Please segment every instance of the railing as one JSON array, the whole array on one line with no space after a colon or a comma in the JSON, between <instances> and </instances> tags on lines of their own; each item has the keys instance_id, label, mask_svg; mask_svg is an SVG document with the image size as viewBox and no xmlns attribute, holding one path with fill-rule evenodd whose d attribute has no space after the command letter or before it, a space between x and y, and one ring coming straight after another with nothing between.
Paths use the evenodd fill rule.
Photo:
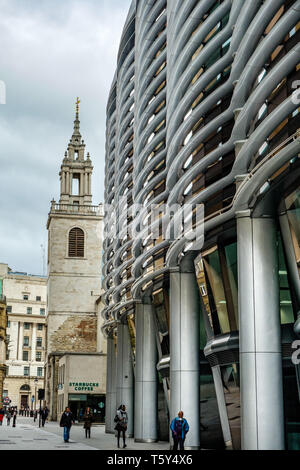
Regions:
<instances>
[{"instance_id":1,"label":"railing","mask_svg":"<svg viewBox=\"0 0 300 470\"><path fill-rule=\"evenodd\" d=\"M74 213L87 214L101 215L102 213L102 206L90 205L68 204L56 204L54 201L51 205L51 212L66 212L70 213L70 212Z\"/></svg>"}]
</instances>

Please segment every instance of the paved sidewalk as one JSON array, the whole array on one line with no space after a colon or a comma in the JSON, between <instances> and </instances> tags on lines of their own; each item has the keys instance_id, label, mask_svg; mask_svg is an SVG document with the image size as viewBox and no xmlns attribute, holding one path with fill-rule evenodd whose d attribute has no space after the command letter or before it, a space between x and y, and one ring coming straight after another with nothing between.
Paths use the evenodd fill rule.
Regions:
<instances>
[{"instance_id":1,"label":"paved sidewalk","mask_svg":"<svg viewBox=\"0 0 300 470\"><path fill-rule=\"evenodd\" d=\"M7 426L5 417L2 426L0 426L0 449L3 450L95 450L117 450L117 441L114 435L105 433L105 425L94 425L91 430L91 438L85 438L85 432L82 424L76 424L71 428L70 439L70 443L64 443L63 436L63 430L57 422L47 422L44 427L39 428L38 421L34 423L33 418L18 417L16 427L12 428L12 419L10 426ZM133 438L126 439L127 448L124 450L158 450L162 451L169 450L169 442L160 442L152 444L136 443Z\"/></svg>"}]
</instances>

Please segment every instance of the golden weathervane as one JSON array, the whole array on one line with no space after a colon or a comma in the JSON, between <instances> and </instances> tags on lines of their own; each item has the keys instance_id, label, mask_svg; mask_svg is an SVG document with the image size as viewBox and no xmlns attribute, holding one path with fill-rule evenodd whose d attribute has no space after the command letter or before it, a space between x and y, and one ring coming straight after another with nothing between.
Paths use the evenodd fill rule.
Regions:
<instances>
[{"instance_id":1,"label":"golden weathervane","mask_svg":"<svg viewBox=\"0 0 300 470\"><path fill-rule=\"evenodd\" d=\"M76 106L76 111L78 115L79 109L79 105L81 101L80 102L79 97L77 97Z\"/></svg>"}]
</instances>

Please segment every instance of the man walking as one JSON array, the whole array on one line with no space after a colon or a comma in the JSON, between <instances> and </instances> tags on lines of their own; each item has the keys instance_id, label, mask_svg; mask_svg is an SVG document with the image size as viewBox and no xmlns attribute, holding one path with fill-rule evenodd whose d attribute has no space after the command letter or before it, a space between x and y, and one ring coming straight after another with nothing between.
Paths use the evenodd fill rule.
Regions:
<instances>
[{"instance_id":1,"label":"man walking","mask_svg":"<svg viewBox=\"0 0 300 470\"><path fill-rule=\"evenodd\" d=\"M8 427L10 424L11 416L10 409L9 409L6 414L7 423Z\"/></svg>"},{"instance_id":2,"label":"man walking","mask_svg":"<svg viewBox=\"0 0 300 470\"><path fill-rule=\"evenodd\" d=\"M179 411L178 413L178 417L174 418L171 423L170 428L172 432L172 435L174 443L173 450L177 450L179 443L179 446L180 450L184 450L184 443L186 435L189 430L189 426L187 421L183 416L183 411Z\"/></svg>"},{"instance_id":3,"label":"man walking","mask_svg":"<svg viewBox=\"0 0 300 470\"><path fill-rule=\"evenodd\" d=\"M60 427L63 427L64 429L64 442L69 442L70 432L71 427L74 422L75 424L75 420L73 415L71 412L69 407L66 407L65 411L64 412L61 417L60 423Z\"/></svg>"},{"instance_id":4,"label":"man walking","mask_svg":"<svg viewBox=\"0 0 300 470\"><path fill-rule=\"evenodd\" d=\"M44 427L46 419L47 419L48 415L48 409L46 406L42 409L41 413L42 427Z\"/></svg>"}]
</instances>

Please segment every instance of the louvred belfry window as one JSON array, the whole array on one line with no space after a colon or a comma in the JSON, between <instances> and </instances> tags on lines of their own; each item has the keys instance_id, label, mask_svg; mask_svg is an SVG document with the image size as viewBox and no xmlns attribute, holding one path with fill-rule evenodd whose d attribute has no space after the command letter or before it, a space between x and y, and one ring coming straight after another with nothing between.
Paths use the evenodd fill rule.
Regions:
<instances>
[{"instance_id":1,"label":"louvred belfry window","mask_svg":"<svg viewBox=\"0 0 300 470\"><path fill-rule=\"evenodd\" d=\"M84 233L82 229L76 227L76 228L71 229L69 233L69 245L68 256L71 257L84 257Z\"/></svg>"}]
</instances>

